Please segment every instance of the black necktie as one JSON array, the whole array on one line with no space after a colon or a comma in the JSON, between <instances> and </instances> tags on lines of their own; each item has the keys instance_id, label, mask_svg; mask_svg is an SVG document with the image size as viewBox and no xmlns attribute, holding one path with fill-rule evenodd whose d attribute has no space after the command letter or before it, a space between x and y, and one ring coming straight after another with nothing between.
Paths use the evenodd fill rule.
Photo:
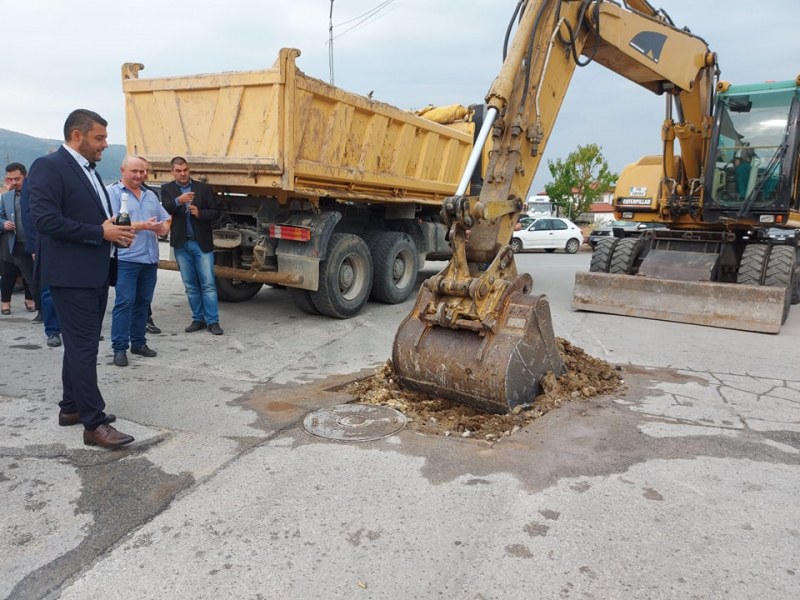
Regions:
<instances>
[{"instance_id":1,"label":"black necktie","mask_svg":"<svg viewBox=\"0 0 800 600\"><path fill-rule=\"evenodd\" d=\"M96 162L89 162L88 165L89 169L95 169L96 165Z\"/></svg>"}]
</instances>

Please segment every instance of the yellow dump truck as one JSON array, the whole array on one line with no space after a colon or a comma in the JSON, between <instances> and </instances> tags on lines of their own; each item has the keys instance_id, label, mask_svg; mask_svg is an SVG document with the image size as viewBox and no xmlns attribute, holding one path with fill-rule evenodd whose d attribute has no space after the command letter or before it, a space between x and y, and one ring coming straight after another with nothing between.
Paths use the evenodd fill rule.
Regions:
<instances>
[{"instance_id":1,"label":"yellow dump truck","mask_svg":"<svg viewBox=\"0 0 800 600\"><path fill-rule=\"evenodd\" d=\"M190 163L193 177L209 183L218 195L224 213L214 232L218 291L222 300L241 301L252 298L264 283L286 287L298 308L343 319L359 313L370 295L381 302L400 303L414 291L417 273L425 259L448 259L451 253L440 214L443 199L455 193L473 146L475 129L483 107L465 110L429 111L426 118L338 88L304 74L295 65L300 50L283 48L272 68L266 70L158 78L138 78L143 65L127 62L122 68L128 152L145 157L152 165L151 184L171 182L170 159L182 155Z\"/></svg>"}]
</instances>

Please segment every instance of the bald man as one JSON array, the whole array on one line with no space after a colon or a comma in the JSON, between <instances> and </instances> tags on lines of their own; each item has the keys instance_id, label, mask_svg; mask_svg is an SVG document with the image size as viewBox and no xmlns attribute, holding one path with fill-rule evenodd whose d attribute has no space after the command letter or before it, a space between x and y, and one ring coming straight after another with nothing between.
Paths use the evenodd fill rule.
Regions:
<instances>
[{"instance_id":1,"label":"bald man","mask_svg":"<svg viewBox=\"0 0 800 600\"><path fill-rule=\"evenodd\" d=\"M113 310L111 334L115 365L122 367L128 365L127 351L130 345L130 353L145 357L154 357L158 353L147 346L146 333L148 311L155 289L159 256L158 237L169 232L169 216L162 206L157 195L143 184L147 176L148 165L144 159L133 156L126 156L121 163L121 180L109 186L108 190L114 214L119 215L123 196L126 200L127 210L136 234L134 242L128 248L119 248L115 306Z\"/></svg>"}]
</instances>

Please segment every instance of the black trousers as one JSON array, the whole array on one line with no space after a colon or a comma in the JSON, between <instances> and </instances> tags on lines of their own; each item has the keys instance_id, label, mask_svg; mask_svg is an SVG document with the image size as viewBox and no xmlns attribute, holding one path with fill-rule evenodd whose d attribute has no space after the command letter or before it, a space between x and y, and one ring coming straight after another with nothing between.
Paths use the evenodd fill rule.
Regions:
<instances>
[{"instance_id":1,"label":"black trousers","mask_svg":"<svg viewBox=\"0 0 800 600\"><path fill-rule=\"evenodd\" d=\"M40 297L38 286L34 279L33 256L25 251L24 244L20 242L16 242L12 251L9 255L7 248L3 256L2 265L3 282L0 285L0 298L2 302L10 302L14 285L15 273L20 273L30 292L26 297L32 296L35 302L36 308L39 309Z\"/></svg>"},{"instance_id":2,"label":"black trousers","mask_svg":"<svg viewBox=\"0 0 800 600\"><path fill-rule=\"evenodd\" d=\"M15 264L2 261L0 261L0 296L0 301L5 302L11 302L12 295L18 278L22 278L22 282L25 300L32 300L33 296L27 283L23 277L21 272Z\"/></svg>"},{"instance_id":3,"label":"black trousers","mask_svg":"<svg viewBox=\"0 0 800 600\"><path fill-rule=\"evenodd\" d=\"M98 386L97 377L97 359L100 334L108 299L108 285L97 288L77 288L49 286L61 328L64 350L62 369L63 394L59 405L63 413L79 413L81 421L86 429L93 430L105 421L105 403Z\"/></svg>"}]
</instances>

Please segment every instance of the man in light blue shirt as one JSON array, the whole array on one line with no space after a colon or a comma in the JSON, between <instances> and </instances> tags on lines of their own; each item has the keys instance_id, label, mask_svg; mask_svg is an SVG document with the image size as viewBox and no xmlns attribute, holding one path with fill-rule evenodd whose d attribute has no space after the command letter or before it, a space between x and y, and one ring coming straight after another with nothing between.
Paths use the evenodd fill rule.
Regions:
<instances>
[{"instance_id":1,"label":"man in light blue shirt","mask_svg":"<svg viewBox=\"0 0 800 600\"><path fill-rule=\"evenodd\" d=\"M121 180L109 186L108 190L114 215L119 215L123 197L126 201L128 213L136 233L135 241L128 248L119 248L115 306L112 312L112 325L111 334L115 365L124 367L128 365L127 350L130 344L130 353L153 358L157 353L146 345L146 327L149 308L156 284L159 255L158 236L169 232L169 215L163 208L157 195L151 190L142 185L147 175L147 163L139 157L126 156L121 163Z\"/></svg>"}]
</instances>

